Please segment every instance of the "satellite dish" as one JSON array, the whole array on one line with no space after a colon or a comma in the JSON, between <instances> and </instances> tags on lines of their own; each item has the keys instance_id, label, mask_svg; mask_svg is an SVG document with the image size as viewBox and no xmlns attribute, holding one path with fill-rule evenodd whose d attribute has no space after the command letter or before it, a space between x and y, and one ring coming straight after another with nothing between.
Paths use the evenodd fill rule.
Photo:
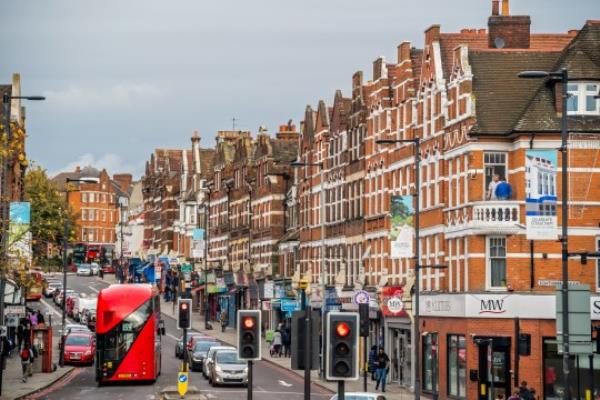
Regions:
<instances>
[{"instance_id":1,"label":"satellite dish","mask_svg":"<svg viewBox=\"0 0 600 400\"><path fill-rule=\"evenodd\" d=\"M500 49L505 47L505 40L502 38L501 37L497 37L496 39L495 37L494 43L496 48Z\"/></svg>"}]
</instances>

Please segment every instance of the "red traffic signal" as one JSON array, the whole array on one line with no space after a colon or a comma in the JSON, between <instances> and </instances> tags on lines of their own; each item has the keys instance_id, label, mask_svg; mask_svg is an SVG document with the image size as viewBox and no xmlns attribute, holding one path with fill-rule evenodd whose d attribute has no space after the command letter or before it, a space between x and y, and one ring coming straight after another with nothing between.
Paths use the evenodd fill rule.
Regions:
<instances>
[{"instance_id":1,"label":"red traffic signal","mask_svg":"<svg viewBox=\"0 0 600 400\"><path fill-rule=\"evenodd\" d=\"M255 325L255 321L253 317L245 317L242 324L245 329L252 329Z\"/></svg>"},{"instance_id":2,"label":"red traffic signal","mask_svg":"<svg viewBox=\"0 0 600 400\"><path fill-rule=\"evenodd\" d=\"M351 331L350 327L349 326L346 322L340 322L336 324L336 332L339 337L346 337Z\"/></svg>"}]
</instances>

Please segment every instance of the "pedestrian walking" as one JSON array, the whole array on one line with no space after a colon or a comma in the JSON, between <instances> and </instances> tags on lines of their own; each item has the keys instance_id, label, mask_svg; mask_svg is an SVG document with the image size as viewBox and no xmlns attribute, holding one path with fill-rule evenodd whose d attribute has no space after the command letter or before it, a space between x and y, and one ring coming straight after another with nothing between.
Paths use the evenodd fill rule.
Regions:
<instances>
[{"instance_id":1,"label":"pedestrian walking","mask_svg":"<svg viewBox=\"0 0 600 400\"><path fill-rule=\"evenodd\" d=\"M377 382L375 390L378 390L380 385L382 392L385 392L385 386L387 378L389 363L390 360L388 356L384 351L383 347L379 347L379 350L376 359L376 374Z\"/></svg>"},{"instance_id":2,"label":"pedestrian walking","mask_svg":"<svg viewBox=\"0 0 600 400\"><path fill-rule=\"evenodd\" d=\"M375 376L376 370L377 346L375 345L374 345L373 345L370 350L368 357L368 371L371 375L371 378L374 382L376 379L376 374Z\"/></svg>"},{"instance_id":3,"label":"pedestrian walking","mask_svg":"<svg viewBox=\"0 0 600 400\"><path fill-rule=\"evenodd\" d=\"M282 333L282 341L283 347L284 357L290 357L291 355L291 328L286 324L281 333Z\"/></svg>"},{"instance_id":4,"label":"pedestrian walking","mask_svg":"<svg viewBox=\"0 0 600 400\"><path fill-rule=\"evenodd\" d=\"M24 327L23 320L22 317L19 321L19 324L17 328L17 332L16 336L17 340L16 346L17 344L17 350L21 351L20 350L23 343L24 335Z\"/></svg>"},{"instance_id":5,"label":"pedestrian walking","mask_svg":"<svg viewBox=\"0 0 600 400\"><path fill-rule=\"evenodd\" d=\"M32 358L32 353L30 349L29 342L25 342L23 348L20 353L22 370L22 382L27 382L28 377L32 375L31 368Z\"/></svg>"},{"instance_id":6,"label":"pedestrian walking","mask_svg":"<svg viewBox=\"0 0 600 400\"><path fill-rule=\"evenodd\" d=\"M220 315L220 321L222 332L225 332L226 328L226 327L228 324L228 318L227 311L223 310Z\"/></svg>"},{"instance_id":7,"label":"pedestrian walking","mask_svg":"<svg viewBox=\"0 0 600 400\"><path fill-rule=\"evenodd\" d=\"M38 325L44 325L45 323L45 319L41 311L39 309L37 312L37 319Z\"/></svg>"},{"instance_id":8,"label":"pedestrian walking","mask_svg":"<svg viewBox=\"0 0 600 400\"><path fill-rule=\"evenodd\" d=\"M520 386L519 389L519 395L522 400L535 400L535 398L532 393L526 381L522 381Z\"/></svg>"},{"instance_id":9,"label":"pedestrian walking","mask_svg":"<svg viewBox=\"0 0 600 400\"><path fill-rule=\"evenodd\" d=\"M273 340L270 353L272 357L276 356L281 357L282 337L281 331L282 330L278 329L273 333Z\"/></svg>"}]
</instances>

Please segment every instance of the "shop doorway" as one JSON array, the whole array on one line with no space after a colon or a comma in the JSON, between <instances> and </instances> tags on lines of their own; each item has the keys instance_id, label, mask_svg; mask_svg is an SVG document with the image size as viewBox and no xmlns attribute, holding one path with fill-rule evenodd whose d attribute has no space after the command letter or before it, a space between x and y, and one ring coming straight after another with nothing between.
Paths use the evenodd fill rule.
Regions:
<instances>
[{"instance_id":1,"label":"shop doorway","mask_svg":"<svg viewBox=\"0 0 600 400\"><path fill-rule=\"evenodd\" d=\"M412 383L411 367L412 362L411 357L412 352L411 333L409 330L399 329L391 329L391 346L390 350L391 366L391 382L396 383L404 387L411 387Z\"/></svg>"},{"instance_id":2,"label":"shop doorway","mask_svg":"<svg viewBox=\"0 0 600 400\"><path fill-rule=\"evenodd\" d=\"M509 398L511 389L510 370L510 337L476 337L475 340L478 345L478 361L479 366L478 370L479 382L479 400L492 400L496 398L498 394L503 394L505 398ZM489 347L490 339L492 344L491 351Z\"/></svg>"}]
</instances>

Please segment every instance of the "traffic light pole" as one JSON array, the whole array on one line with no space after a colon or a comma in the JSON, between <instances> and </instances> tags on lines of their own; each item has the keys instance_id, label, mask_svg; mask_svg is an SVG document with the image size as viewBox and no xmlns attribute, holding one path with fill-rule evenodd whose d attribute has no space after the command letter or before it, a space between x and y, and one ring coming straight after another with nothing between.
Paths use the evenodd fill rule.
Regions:
<instances>
[{"instance_id":1,"label":"traffic light pole","mask_svg":"<svg viewBox=\"0 0 600 400\"><path fill-rule=\"evenodd\" d=\"M368 373L368 362L367 341L367 337L363 337L363 387L363 391L367 393Z\"/></svg>"},{"instance_id":2,"label":"traffic light pole","mask_svg":"<svg viewBox=\"0 0 600 400\"><path fill-rule=\"evenodd\" d=\"M185 327L183 330L183 363L182 372L187 372L188 370L188 364L187 359L188 355L187 342L187 330Z\"/></svg>"},{"instance_id":3,"label":"traffic light pole","mask_svg":"<svg viewBox=\"0 0 600 400\"><path fill-rule=\"evenodd\" d=\"M253 361L249 359L248 364L248 375L247 396L247 400L252 400L253 392Z\"/></svg>"},{"instance_id":4,"label":"traffic light pole","mask_svg":"<svg viewBox=\"0 0 600 400\"><path fill-rule=\"evenodd\" d=\"M305 343L304 364L304 400L310 400L311 394L311 386L310 388L311 380L312 355L311 342L311 322L311 312L310 307L306 307L306 290L301 288L301 296L302 308L305 313L305 338L304 336Z\"/></svg>"},{"instance_id":5,"label":"traffic light pole","mask_svg":"<svg viewBox=\"0 0 600 400\"><path fill-rule=\"evenodd\" d=\"M338 380L338 400L345 400L345 382L344 380L340 380L339 382Z\"/></svg>"}]
</instances>

